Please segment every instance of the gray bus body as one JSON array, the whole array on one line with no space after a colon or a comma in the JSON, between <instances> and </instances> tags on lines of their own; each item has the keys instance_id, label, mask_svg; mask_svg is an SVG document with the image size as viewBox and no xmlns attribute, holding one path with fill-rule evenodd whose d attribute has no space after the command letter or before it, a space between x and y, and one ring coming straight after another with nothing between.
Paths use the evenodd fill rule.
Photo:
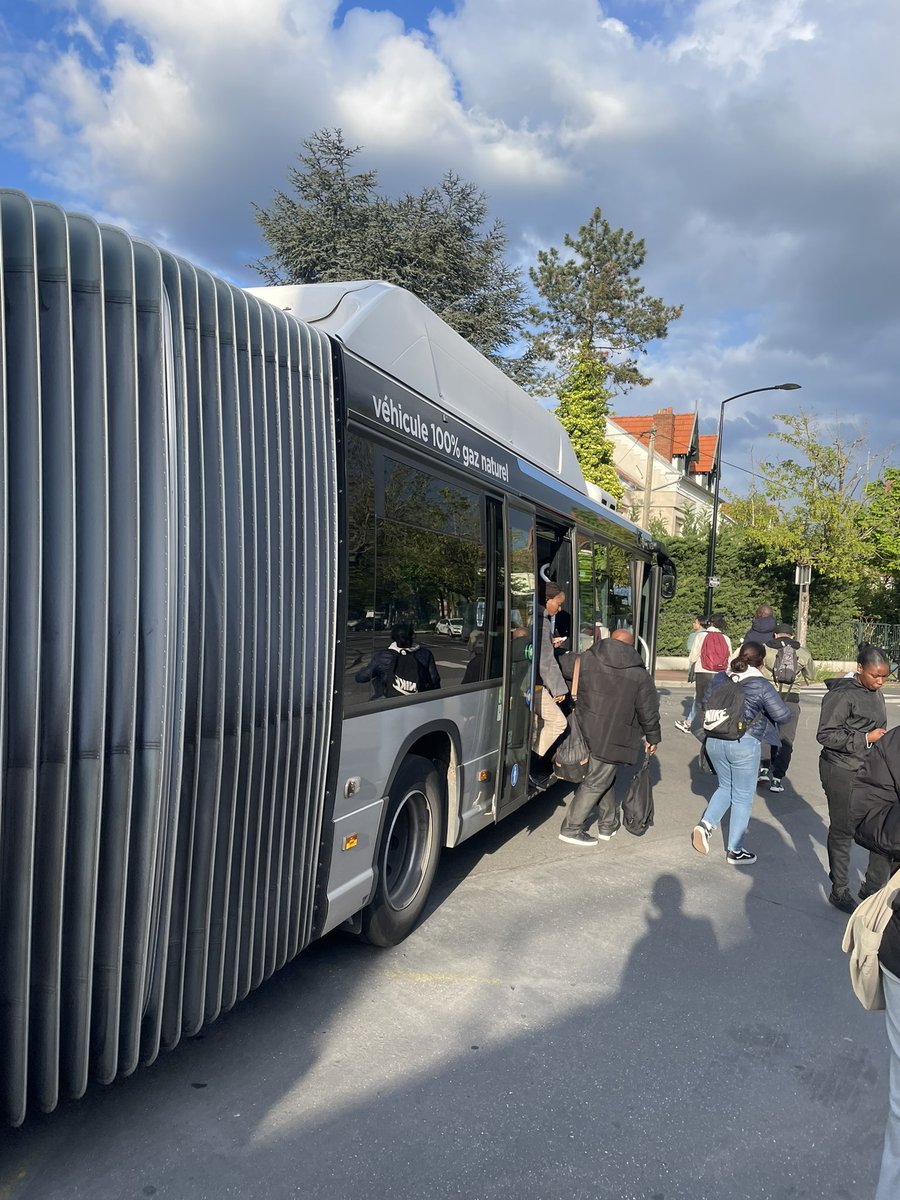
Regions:
<instances>
[{"instance_id":1,"label":"gray bus body","mask_svg":"<svg viewBox=\"0 0 900 1200\"><path fill-rule=\"evenodd\" d=\"M573 596L580 645L601 601L596 564L605 553L618 556L602 592L618 612L630 608L651 668L661 575L652 542L603 500L591 499L560 425L408 294L376 283L242 291L139 239L15 192L0 192L2 442L0 480L0 1102L9 1123L132 1070L213 1020L324 932L344 924L385 943L404 935L422 909L441 845L453 846L525 801L535 692L534 662L513 653L533 638L539 549L547 547ZM391 637L376 613L422 621L436 606L466 608L469 639L424 633L443 665L441 689L379 704L354 682L361 665ZM387 556L434 544L457 556L469 591L433 580L414 594L405 564L394 564L395 594L383 595ZM443 630L466 628L458 612L444 612ZM445 500L466 529L446 531ZM391 874L405 852L405 892ZM424 556L434 573L447 555ZM391 497L405 496L400 522Z\"/></svg>"}]
</instances>

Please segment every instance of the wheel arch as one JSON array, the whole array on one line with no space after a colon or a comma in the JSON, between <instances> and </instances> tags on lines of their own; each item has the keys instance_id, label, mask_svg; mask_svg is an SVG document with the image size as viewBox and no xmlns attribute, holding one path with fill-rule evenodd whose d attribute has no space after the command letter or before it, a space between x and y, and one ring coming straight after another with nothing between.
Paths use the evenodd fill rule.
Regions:
<instances>
[{"instance_id":1,"label":"wheel arch","mask_svg":"<svg viewBox=\"0 0 900 1200\"><path fill-rule=\"evenodd\" d=\"M453 721L438 719L418 727L401 743L384 786L384 792L389 793L405 759L413 754L432 761L445 785L443 845L454 846L458 833L463 785L463 770L461 760L461 742L459 730ZM379 841L383 834L384 818L383 813L378 834Z\"/></svg>"}]
</instances>

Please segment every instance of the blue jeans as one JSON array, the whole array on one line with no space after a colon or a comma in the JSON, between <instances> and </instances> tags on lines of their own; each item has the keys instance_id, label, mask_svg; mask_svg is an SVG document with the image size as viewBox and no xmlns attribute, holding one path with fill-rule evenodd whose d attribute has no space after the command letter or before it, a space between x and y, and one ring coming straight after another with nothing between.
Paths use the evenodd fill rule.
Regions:
<instances>
[{"instance_id":1,"label":"blue jeans","mask_svg":"<svg viewBox=\"0 0 900 1200\"><path fill-rule=\"evenodd\" d=\"M761 743L751 734L746 733L739 740L731 741L709 737L704 744L718 776L719 785L711 798L703 815L703 821L712 828L717 827L725 813L731 808L727 847L730 852L742 849L742 840L748 825L757 783L761 753Z\"/></svg>"},{"instance_id":2,"label":"blue jeans","mask_svg":"<svg viewBox=\"0 0 900 1200\"><path fill-rule=\"evenodd\" d=\"M890 1083L889 1108L879 1180L874 1200L895 1200L900 1193L900 980L882 967L882 976L886 1005L886 1025L890 1047Z\"/></svg>"}]
</instances>

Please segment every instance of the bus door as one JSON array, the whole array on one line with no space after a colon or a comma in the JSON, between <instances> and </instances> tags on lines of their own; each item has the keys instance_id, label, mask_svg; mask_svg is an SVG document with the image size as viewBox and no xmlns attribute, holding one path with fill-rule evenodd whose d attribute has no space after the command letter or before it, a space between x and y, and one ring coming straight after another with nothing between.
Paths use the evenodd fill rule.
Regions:
<instances>
[{"instance_id":1,"label":"bus door","mask_svg":"<svg viewBox=\"0 0 900 1200\"><path fill-rule=\"evenodd\" d=\"M528 796L528 775L533 726L535 615L536 558L533 514L510 506L507 510L507 546L505 576L507 649L503 702L502 739L500 757L500 784L498 788L497 817L523 803Z\"/></svg>"}]
</instances>

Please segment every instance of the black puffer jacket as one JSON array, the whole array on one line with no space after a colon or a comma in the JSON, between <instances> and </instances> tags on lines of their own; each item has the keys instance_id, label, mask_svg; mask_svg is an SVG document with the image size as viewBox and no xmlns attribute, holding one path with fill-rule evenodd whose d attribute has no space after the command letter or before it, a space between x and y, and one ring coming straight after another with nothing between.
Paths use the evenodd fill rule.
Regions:
<instances>
[{"instance_id":1,"label":"black puffer jacket","mask_svg":"<svg viewBox=\"0 0 900 1200\"><path fill-rule=\"evenodd\" d=\"M661 739L659 700L655 685L635 648L612 637L596 643L582 654L577 699L578 720L592 756L610 763L635 763L641 752L643 739L655 746Z\"/></svg>"},{"instance_id":2,"label":"black puffer jacket","mask_svg":"<svg viewBox=\"0 0 900 1200\"><path fill-rule=\"evenodd\" d=\"M822 745L821 758L848 771L856 772L862 767L870 752L866 746L866 734L877 728L885 728L887 723L884 698L880 690L871 691L857 681L855 677L839 677L825 680L826 694L823 698L816 740Z\"/></svg>"},{"instance_id":3,"label":"black puffer jacket","mask_svg":"<svg viewBox=\"0 0 900 1200\"><path fill-rule=\"evenodd\" d=\"M900 860L900 726L890 731L868 751L865 762L854 783L851 795L851 818L857 842L869 850L883 854L895 860L894 867ZM900 978L900 914L896 911L882 937L879 959L887 969Z\"/></svg>"}]
</instances>

